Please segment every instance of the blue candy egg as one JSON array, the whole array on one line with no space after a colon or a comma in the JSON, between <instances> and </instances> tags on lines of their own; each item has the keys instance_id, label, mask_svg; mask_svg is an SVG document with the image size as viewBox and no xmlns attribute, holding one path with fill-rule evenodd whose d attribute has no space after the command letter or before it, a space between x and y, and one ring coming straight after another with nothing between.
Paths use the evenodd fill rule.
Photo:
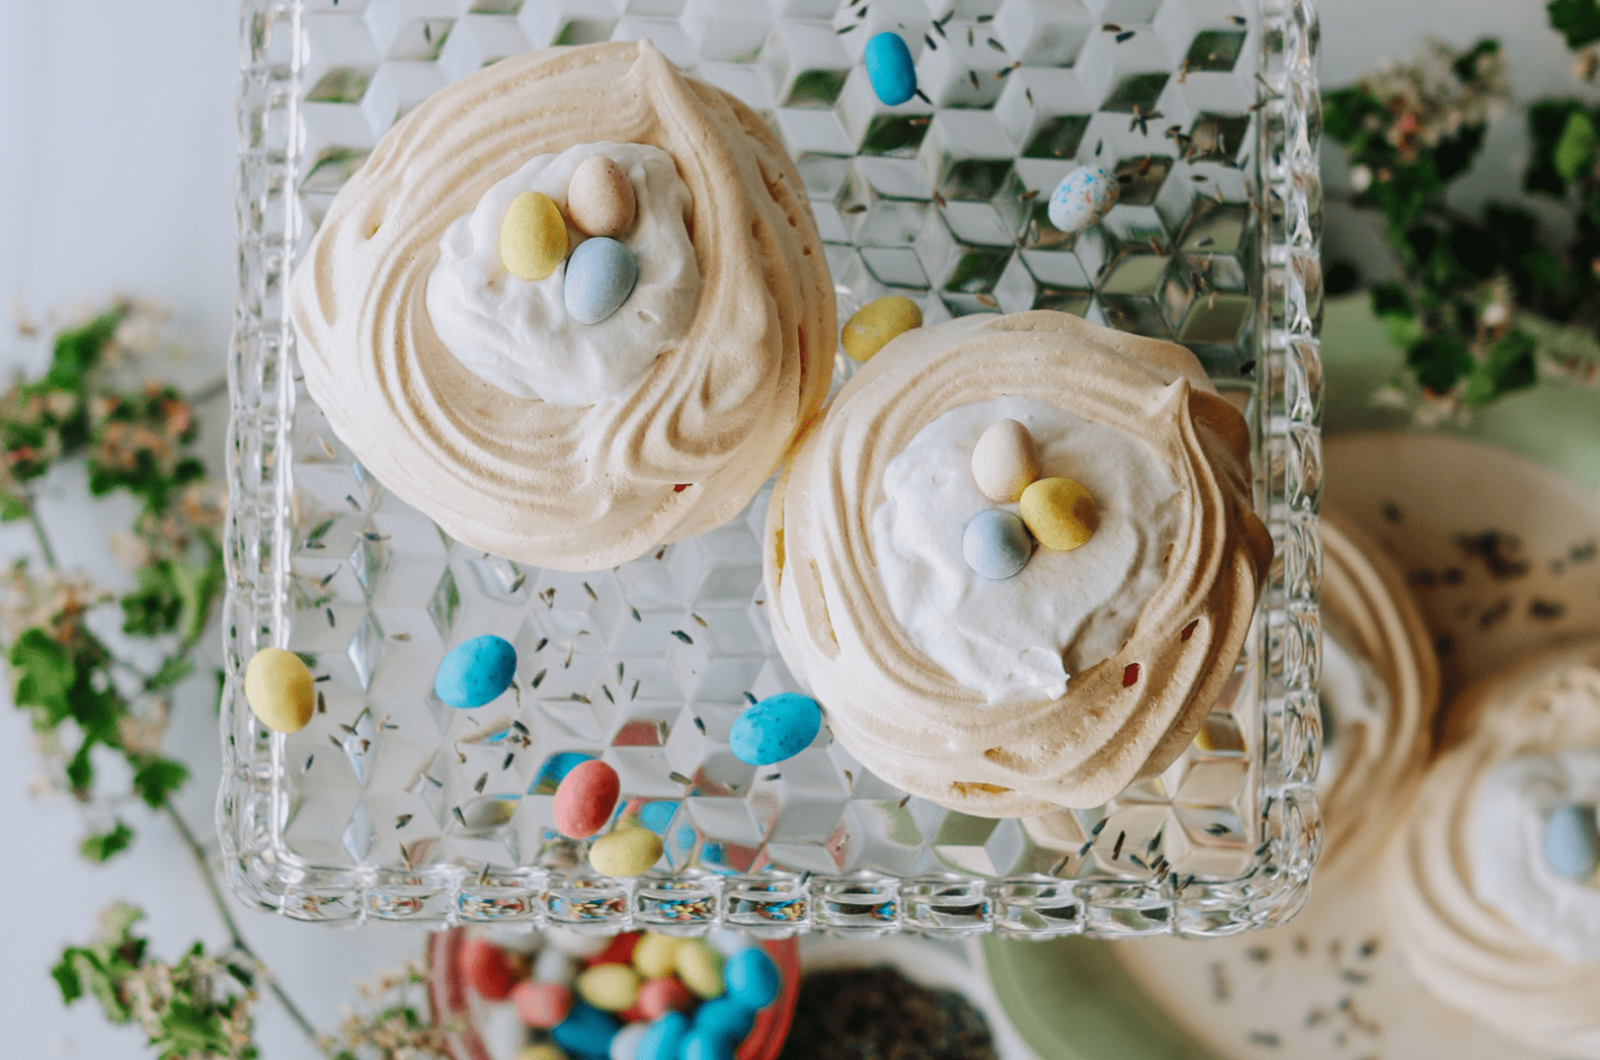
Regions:
<instances>
[{"instance_id":1,"label":"blue candy egg","mask_svg":"<svg viewBox=\"0 0 1600 1060\"><path fill-rule=\"evenodd\" d=\"M1078 168L1065 176L1053 191L1048 204L1047 212L1050 224L1063 233L1078 233L1086 230L1100 221L1118 201L1120 187L1115 175L1098 165L1087 165Z\"/></svg>"},{"instance_id":2,"label":"blue candy egg","mask_svg":"<svg viewBox=\"0 0 1600 1060\"><path fill-rule=\"evenodd\" d=\"M758 948L746 948L728 958L723 965L724 982L728 998L753 1011L764 1008L777 999L781 986L781 978L776 965L766 953Z\"/></svg>"},{"instance_id":3,"label":"blue candy egg","mask_svg":"<svg viewBox=\"0 0 1600 1060\"><path fill-rule=\"evenodd\" d=\"M570 1054L583 1060L607 1060L612 1039L618 1031L618 1026L608 1015L578 1000L574 1004L566 1019L551 1030L551 1036L557 1045Z\"/></svg>"},{"instance_id":4,"label":"blue candy egg","mask_svg":"<svg viewBox=\"0 0 1600 1060\"><path fill-rule=\"evenodd\" d=\"M1597 828L1596 806L1567 803L1557 807L1546 821L1544 835L1544 854L1551 868L1560 875L1577 880L1592 879L1600 865L1600 828Z\"/></svg>"},{"instance_id":5,"label":"blue candy egg","mask_svg":"<svg viewBox=\"0 0 1600 1060\"><path fill-rule=\"evenodd\" d=\"M729 745L734 755L745 763L758 766L776 763L792 757L809 746L820 730L822 718L819 706L814 699L794 693L782 693L767 698L745 710L736 720L730 730Z\"/></svg>"},{"instance_id":6,"label":"blue candy egg","mask_svg":"<svg viewBox=\"0 0 1600 1060\"><path fill-rule=\"evenodd\" d=\"M510 643L496 635L483 635L464 642L449 652L441 662L436 673L434 690L439 699L451 707L462 708L475 708L490 702L503 693L511 684L516 666L516 651Z\"/></svg>"},{"instance_id":7,"label":"blue candy egg","mask_svg":"<svg viewBox=\"0 0 1600 1060\"><path fill-rule=\"evenodd\" d=\"M869 81L874 91L883 103L893 106L908 102L915 94L917 86L915 68L909 48L900 36L892 32L881 32L872 37L865 46L864 59Z\"/></svg>"},{"instance_id":8,"label":"blue candy egg","mask_svg":"<svg viewBox=\"0 0 1600 1060\"><path fill-rule=\"evenodd\" d=\"M732 998L722 997L704 1002L694 1013L694 1029L736 1045L749 1034L754 1022L755 1012Z\"/></svg>"},{"instance_id":9,"label":"blue candy egg","mask_svg":"<svg viewBox=\"0 0 1600 1060\"><path fill-rule=\"evenodd\" d=\"M988 509L980 512L969 521L964 532L962 545L964 559L970 568L983 577L998 580L1009 578L1021 571L1028 563L1032 553L1032 541L1025 524L1019 516L1001 509Z\"/></svg>"},{"instance_id":10,"label":"blue candy egg","mask_svg":"<svg viewBox=\"0 0 1600 1060\"><path fill-rule=\"evenodd\" d=\"M691 1028L689 1020L683 1013L674 1011L666 1014L651 1023L639 1045L638 1060L678 1060L685 1039Z\"/></svg>"},{"instance_id":11,"label":"blue candy egg","mask_svg":"<svg viewBox=\"0 0 1600 1060\"><path fill-rule=\"evenodd\" d=\"M569 316L582 323L595 324L605 320L618 310L631 294L638 277L638 264L631 251L623 243L608 237L596 237L585 240L572 251L566 266L563 291L564 302Z\"/></svg>"},{"instance_id":12,"label":"blue candy egg","mask_svg":"<svg viewBox=\"0 0 1600 1060\"><path fill-rule=\"evenodd\" d=\"M731 1041L703 1030L696 1029L690 1032L683 1042L681 1054L682 1060L734 1060L736 1041Z\"/></svg>"}]
</instances>

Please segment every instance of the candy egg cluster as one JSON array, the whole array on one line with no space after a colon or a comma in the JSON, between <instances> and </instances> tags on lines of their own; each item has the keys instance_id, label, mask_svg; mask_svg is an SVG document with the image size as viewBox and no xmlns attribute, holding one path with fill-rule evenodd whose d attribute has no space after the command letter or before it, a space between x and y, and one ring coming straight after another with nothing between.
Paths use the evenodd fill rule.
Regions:
<instances>
[{"instance_id":1,"label":"candy egg cluster","mask_svg":"<svg viewBox=\"0 0 1600 1060\"><path fill-rule=\"evenodd\" d=\"M566 215L552 198L539 192L524 192L514 199L503 218L498 239L499 256L509 273L530 283L547 279L566 261L562 297L568 314L583 324L598 324L613 315L630 296L640 273L633 252L618 239L632 227L638 208L632 184L620 165L605 155L594 155L579 164L568 180ZM568 235L568 223L586 238L571 247Z\"/></svg>"},{"instance_id":2,"label":"candy egg cluster","mask_svg":"<svg viewBox=\"0 0 1600 1060\"><path fill-rule=\"evenodd\" d=\"M466 981L487 1002L508 1002L531 1032L520 1060L731 1060L737 1048L751 1031L759 1012L779 1000L783 979L775 962L760 947L728 935L718 939L722 951L703 940L632 931L608 940L553 928L542 936L543 947L533 955L510 953L481 938L469 938L460 952L459 967Z\"/></svg>"},{"instance_id":3,"label":"candy egg cluster","mask_svg":"<svg viewBox=\"0 0 1600 1060\"><path fill-rule=\"evenodd\" d=\"M971 458L971 475L981 494L998 504L1020 503L1020 515L1000 509L982 510L968 522L963 535L962 550L965 563L980 576L996 580L1010 578L1025 568L1031 557L1033 541L1051 550L1070 551L1086 543L1098 527L1098 513L1092 497L1082 485L1070 479L1055 477L1039 478L1040 467L1036 443L1024 425L1008 418L992 425L979 437Z\"/></svg>"}]
</instances>

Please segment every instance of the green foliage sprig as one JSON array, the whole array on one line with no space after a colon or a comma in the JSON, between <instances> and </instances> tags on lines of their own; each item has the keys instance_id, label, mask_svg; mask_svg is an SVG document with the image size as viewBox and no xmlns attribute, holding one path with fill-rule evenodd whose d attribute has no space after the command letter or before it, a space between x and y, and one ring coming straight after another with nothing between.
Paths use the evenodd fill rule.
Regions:
<instances>
[{"instance_id":1,"label":"green foliage sprig","mask_svg":"<svg viewBox=\"0 0 1600 1060\"><path fill-rule=\"evenodd\" d=\"M1475 217L1451 209L1445 196L1481 153L1489 123L1509 99L1499 44L1488 38L1461 52L1435 42L1416 62L1390 65L1324 97L1326 134L1351 152L1352 186L1359 202L1380 211L1400 267L1397 275L1369 287L1374 311L1387 325L1427 403L1446 412L1462 412L1549 378L1600 378L1600 344L1593 339L1600 313L1600 110L1573 99L1539 101L1528 107L1531 153L1523 183L1529 193L1557 198L1572 210L1574 235L1560 243L1541 233L1535 214L1518 205L1491 204ZM1595 0L1556 0L1548 6L1552 23L1575 48L1600 39L1600 8Z\"/></svg>"}]
</instances>

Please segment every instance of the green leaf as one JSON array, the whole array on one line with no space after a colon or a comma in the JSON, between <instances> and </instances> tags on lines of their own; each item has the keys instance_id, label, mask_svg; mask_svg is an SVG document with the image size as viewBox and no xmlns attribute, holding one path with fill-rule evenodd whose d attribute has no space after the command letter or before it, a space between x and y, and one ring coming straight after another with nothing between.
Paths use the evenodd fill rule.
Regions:
<instances>
[{"instance_id":1,"label":"green leaf","mask_svg":"<svg viewBox=\"0 0 1600 1060\"><path fill-rule=\"evenodd\" d=\"M168 759L156 759L143 766L133 776L132 787L151 808L160 808L173 793L188 779L189 771L181 763Z\"/></svg>"},{"instance_id":2,"label":"green leaf","mask_svg":"<svg viewBox=\"0 0 1600 1060\"><path fill-rule=\"evenodd\" d=\"M0 522L11 522L28 517L32 509L28 499L25 495L20 496L8 490L0 490Z\"/></svg>"},{"instance_id":3,"label":"green leaf","mask_svg":"<svg viewBox=\"0 0 1600 1060\"><path fill-rule=\"evenodd\" d=\"M1414 370L1420 383L1430 390L1441 393L1449 390L1464 376L1474 369L1475 362L1466 344L1457 336L1442 331L1423 336L1411 344L1406 351L1406 364Z\"/></svg>"},{"instance_id":4,"label":"green leaf","mask_svg":"<svg viewBox=\"0 0 1600 1060\"><path fill-rule=\"evenodd\" d=\"M113 337L128 311L126 306L119 305L101 314L78 328L58 334L55 340L52 364L42 384L52 388L76 392L84 389L84 376L96 366L103 350Z\"/></svg>"},{"instance_id":5,"label":"green leaf","mask_svg":"<svg viewBox=\"0 0 1600 1060\"><path fill-rule=\"evenodd\" d=\"M15 676L14 703L19 707L43 707L51 725L57 724L71 714L68 693L76 679L76 673L68 650L42 630L35 628L24 631L10 652L9 661Z\"/></svg>"},{"instance_id":6,"label":"green leaf","mask_svg":"<svg viewBox=\"0 0 1600 1060\"><path fill-rule=\"evenodd\" d=\"M70 1005L84 994L83 986L75 965L74 954L85 952L74 948L68 948L63 953L60 961L52 968L51 973L57 984L62 996L63 1004Z\"/></svg>"},{"instance_id":7,"label":"green leaf","mask_svg":"<svg viewBox=\"0 0 1600 1060\"><path fill-rule=\"evenodd\" d=\"M146 691L161 691L171 688L193 673L195 668L193 662L181 655L173 655L165 658L157 672L145 680Z\"/></svg>"},{"instance_id":8,"label":"green leaf","mask_svg":"<svg viewBox=\"0 0 1600 1060\"><path fill-rule=\"evenodd\" d=\"M90 754L96 741L86 736L76 752L69 761L65 769L67 777L74 791L82 797L89 791L93 781L93 770Z\"/></svg>"},{"instance_id":9,"label":"green leaf","mask_svg":"<svg viewBox=\"0 0 1600 1060\"><path fill-rule=\"evenodd\" d=\"M109 832L90 834L80 844L79 852L81 856L94 863L103 863L130 846L135 834L126 824L119 820Z\"/></svg>"},{"instance_id":10,"label":"green leaf","mask_svg":"<svg viewBox=\"0 0 1600 1060\"><path fill-rule=\"evenodd\" d=\"M1470 405L1482 405L1512 391L1532 386L1537 380L1536 354L1538 345L1532 337L1520 331L1510 331L1491 348L1485 361L1477 367L1469 378L1462 400Z\"/></svg>"},{"instance_id":11,"label":"green leaf","mask_svg":"<svg viewBox=\"0 0 1600 1060\"><path fill-rule=\"evenodd\" d=\"M1565 195L1568 180L1562 176L1556 162L1557 149L1563 138L1572 115L1585 113L1586 109L1582 102L1572 99L1541 101L1530 106L1528 112L1528 123L1530 142L1529 162L1524 175L1525 190L1559 196Z\"/></svg>"},{"instance_id":12,"label":"green leaf","mask_svg":"<svg viewBox=\"0 0 1600 1060\"><path fill-rule=\"evenodd\" d=\"M1482 38L1474 44L1472 48L1458 57L1452 65L1452 71L1458 80L1468 85L1478 78L1480 63L1484 58L1498 54L1500 47L1499 41L1492 38Z\"/></svg>"},{"instance_id":13,"label":"green leaf","mask_svg":"<svg viewBox=\"0 0 1600 1060\"><path fill-rule=\"evenodd\" d=\"M1597 140L1596 130L1588 115L1579 109L1570 114L1554 149L1552 160L1554 168L1564 181L1571 183L1575 182L1590 169Z\"/></svg>"},{"instance_id":14,"label":"green leaf","mask_svg":"<svg viewBox=\"0 0 1600 1060\"><path fill-rule=\"evenodd\" d=\"M1551 27L1565 36L1569 48L1578 48L1600 39L1600 5L1594 0L1551 0L1547 7Z\"/></svg>"}]
</instances>

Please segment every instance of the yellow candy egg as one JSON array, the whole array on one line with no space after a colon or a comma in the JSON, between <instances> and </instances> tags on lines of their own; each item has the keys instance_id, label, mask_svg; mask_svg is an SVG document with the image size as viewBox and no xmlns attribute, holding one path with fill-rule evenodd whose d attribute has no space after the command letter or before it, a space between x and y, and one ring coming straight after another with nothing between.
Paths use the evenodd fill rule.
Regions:
<instances>
[{"instance_id":1,"label":"yellow candy egg","mask_svg":"<svg viewBox=\"0 0 1600 1060\"><path fill-rule=\"evenodd\" d=\"M651 932L641 936L634 950L632 961L639 974L647 979L655 979L671 974L675 966L676 952L682 941L678 938Z\"/></svg>"},{"instance_id":2,"label":"yellow candy egg","mask_svg":"<svg viewBox=\"0 0 1600 1060\"><path fill-rule=\"evenodd\" d=\"M593 155L581 162L571 174L567 191L567 212L573 226L588 236L620 237L632 226L636 213L636 198L631 182L620 165L605 155Z\"/></svg>"},{"instance_id":3,"label":"yellow candy egg","mask_svg":"<svg viewBox=\"0 0 1600 1060\"><path fill-rule=\"evenodd\" d=\"M1028 429L1018 421L1005 419L990 426L980 437L973 451L971 462L972 475L981 493L989 499L998 503L1011 503L1017 501L1027 486L1038 477L1039 465L1036 443Z\"/></svg>"},{"instance_id":4,"label":"yellow candy egg","mask_svg":"<svg viewBox=\"0 0 1600 1060\"><path fill-rule=\"evenodd\" d=\"M1044 546L1053 550L1068 551L1078 548L1091 538L1098 526L1098 514L1093 498L1083 486L1068 478L1052 477L1036 480L1023 491L1020 499L1022 519L1033 536Z\"/></svg>"},{"instance_id":5,"label":"yellow candy egg","mask_svg":"<svg viewBox=\"0 0 1600 1060\"><path fill-rule=\"evenodd\" d=\"M313 679L308 668L298 655L275 647L259 649L246 667L244 686L245 696L252 711L264 725L279 732L292 733L304 728L311 718L315 708L315 693Z\"/></svg>"},{"instance_id":6,"label":"yellow candy egg","mask_svg":"<svg viewBox=\"0 0 1600 1060\"><path fill-rule=\"evenodd\" d=\"M551 275L564 259L568 250L568 239L565 221L560 210L549 197L538 192L526 192L517 196L508 209L500 229L498 245L501 258L507 269L520 279L531 281L543 279Z\"/></svg>"},{"instance_id":7,"label":"yellow candy egg","mask_svg":"<svg viewBox=\"0 0 1600 1060\"><path fill-rule=\"evenodd\" d=\"M721 996L725 989L722 971L723 957L703 939L685 939L677 949L675 966L680 980L694 993L702 998L708 999Z\"/></svg>"},{"instance_id":8,"label":"yellow candy egg","mask_svg":"<svg viewBox=\"0 0 1600 1060\"><path fill-rule=\"evenodd\" d=\"M517 1060L569 1060L567 1053L553 1043L544 1042L525 1045L519 1054Z\"/></svg>"},{"instance_id":9,"label":"yellow candy egg","mask_svg":"<svg viewBox=\"0 0 1600 1060\"><path fill-rule=\"evenodd\" d=\"M589 853L590 866L600 874L611 877L633 877L648 871L663 854L663 845L659 836L649 829L637 826L629 827L620 825L616 830L593 841Z\"/></svg>"},{"instance_id":10,"label":"yellow candy egg","mask_svg":"<svg viewBox=\"0 0 1600 1060\"><path fill-rule=\"evenodd\" d=\"M632 967L622 964L609 963L592 966L579 975L576 982L576 991L583 1000L595 1008L609 1012L622 1012L632 1007L637 999L641 979Z\"/></svg>"},{"instance_id":11,"label":"yellow candy egg","mask_svg":"<svg viewBox=\"0 0 1600 1060\"><path fill-rule=\"evenodd\" d=\"M903 296L888 296L870 302L855 313L844 326L841 338L847 354L857 362L865 362L895 337L922 324L922 311L915 301Z\"/></svg>"}]
</instances>

